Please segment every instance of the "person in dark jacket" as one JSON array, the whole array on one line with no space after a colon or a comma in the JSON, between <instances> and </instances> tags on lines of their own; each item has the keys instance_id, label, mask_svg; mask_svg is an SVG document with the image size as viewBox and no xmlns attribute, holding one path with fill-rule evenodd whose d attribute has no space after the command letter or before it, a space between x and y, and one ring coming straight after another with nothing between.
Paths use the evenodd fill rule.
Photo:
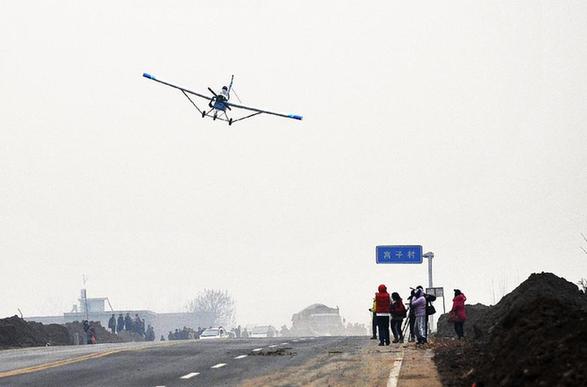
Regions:
<instances>
[{"instance_id":1,"label":"person in dark jacket","mask_svg":"<svg viewBox=\"0 0 587 387\"><path fill-rule=\"evenodd\" d=\"M119 333L123 331L124 329L125 324L123 315L120 313L117 320L117 332Z\"/></svg>"},{"instance_id":2,"label":"person in dark jacket","mask_svg":"<svg viewBox=\"0 0 587 387\"><path fill-rule=\"evenodd\" d=\"M97 340L96 339L96 334L94 326L87 320L84 320L82 324L84 332L85 332L86 336L86 343L89 344L96 344Z\"/></svg>"},{"instance_id":3,"label":"person in dark jacket","mask_svg":"<svg viewBox=\"0 0 587 387\"><path fill-rule=\"evenodd\" d=\"M116 333L116 319L115 314L112 314L110 320L109 318L108 327L111 331L113 335L114 334Z\"/></svg>"},{"instance_id":4,"label":"person in dark jacket","mask_svg":"<svg viewBox=\"0 0 587 387\"><path fill-rule=\"evenodd\" d=\"M391 320L391 330L393 334L394 338L393 343L403 343L404 339L402 331L402 324L403 320L406 316L406 309L402 299L397 292L393 292L391 296L391 300L392 300L390 308Z\"/></svg>"},{"instance_id":5,"label":"person in dark jacket","mask_svg":"<svg viewBox=\"0 0 587 387\"><path fill-rule=\"evenodd\" d=\"M389 320L390 316L390 309L391 301L390 296L385 285L381 284L378 288L378 292L375 294L376 312L376 317L377 325L379 336L379 346L389 345L390 343L389 328L390 324Z\"/></svg>"},{"instance_id":6,"label":"person in dark jacket","mask_svg":"<svg viewBox=\"0 0 587 387\"><path fill-rule=\"evenodd\" d=\"M454 293L453 304L451 311L449 313L449 318L454 324L454 328L458 338L461 339L464 337L464 323L467 318L465 306L466 296L458 289L454 289Z\"/></svg>"},{"instance_id":7,"label":"person in dark jacket","mask_svg":"<svg viewBox=\"0 0 587 387\"><path fill-rule=\"evenodd\" d=\"M129 313L127 313L124 319L124 327L126 331L132 331L133 329L133 323L132 318L131 318Z\"/></svg>"}]
</instances>

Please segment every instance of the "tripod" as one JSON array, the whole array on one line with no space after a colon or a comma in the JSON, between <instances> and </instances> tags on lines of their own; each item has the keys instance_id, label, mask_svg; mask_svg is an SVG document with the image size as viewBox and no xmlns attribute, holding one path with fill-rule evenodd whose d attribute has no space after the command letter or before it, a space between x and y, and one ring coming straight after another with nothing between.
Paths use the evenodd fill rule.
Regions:
<instances>
[{"instance_id":1,"label":"tripod","mask_svg":"<svg viewBox=\"0 0 587 387\"><path fill-rule=\"evenodd\" d=\"M406 333L409 331L408 341L412 340L413 342L414 337L413 333L413 329L411 329L410 324L411 303L411 301L406 311L406 318L404 322L404 324L402 328L402 336L406 338Z\"/></svg>"}]
</instances>

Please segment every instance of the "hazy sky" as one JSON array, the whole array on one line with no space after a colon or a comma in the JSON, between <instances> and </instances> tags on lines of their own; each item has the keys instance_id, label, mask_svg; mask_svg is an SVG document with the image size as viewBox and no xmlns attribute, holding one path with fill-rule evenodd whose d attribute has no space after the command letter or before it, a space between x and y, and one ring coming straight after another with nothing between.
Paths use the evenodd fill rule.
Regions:
<instances>
[{"instance_id":1,"label":"hazy sky","mask_svg":"<svg viewBox=\"0 0 587 387\"><path fill-rule=\"evenodd\" d=\"M375 265L376 244L421 244L435 255L435 285L462 289L471 303L488 303L535 271L552 271L573 281L587 275L587 256L580 251L582 232L587 232L587 3L583 1L461 1L456 2L354 1L246 1L0 1L0 317L15 314L20 307L25 315L61 314L77 301L83 272L88 275L88 296L108 296L115 308L146 308L156 311L180 311L201 288L225 288L236 298L239 323L290 323L291 314L314 302L340 306L342 315L352 321L368 322L371 297L379 282L406 295L409 286L427 283L427 266ZM263 116L230 126L201 118L180 92L140 77L144 71L194 90L221 87L234 73L236 89L244 104L305 115L303 122Z\"/></svg>"}]
</instances>

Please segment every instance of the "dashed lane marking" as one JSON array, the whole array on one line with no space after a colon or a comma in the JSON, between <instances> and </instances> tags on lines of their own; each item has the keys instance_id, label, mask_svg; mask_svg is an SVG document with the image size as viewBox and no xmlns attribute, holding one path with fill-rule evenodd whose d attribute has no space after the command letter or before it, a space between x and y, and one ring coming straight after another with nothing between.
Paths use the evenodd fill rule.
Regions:
<instances>
[{"instance_id":1,"label":"dashed lane marking","mask_svg":"<svg viewBox=\"0 0 587 387\"><path fill-rule=\"evenodd\" d=\"M257 349L253 349L252 352L258 352L263 350L263 348L255 348Z\"/></svg>"},{"instance_id":2,"label":"dashed lane marking","mask_svg":"<svg viewBox=\"0 0 587 387\"><path fill-rule=\"evenodd\" d=\"M399 377L403 360L403 358L401 357L395 360L391 371L390 372L389 378L388 380L387 387L395 387L398 385Z\"/></svg>"},{"instance_id":3,"label":"dashed lane marking","mask_svg":"<svg viewBox=\"0 0 587 387\"><path fill-rule=\"evenodd\" d=\"M217 364L211 367L213 369L221 368L227 365L225 364L227 363L221 363Z\"/></svg>"},{"instance_id":4,"label":"dashed lane marking","mask_svg":"<svg viewBox=\"0 0 587 387\"><path fill-rule=\"evenodd\" d=\"M240 355L238 356L237 356L233 359L242 359L247 357L249 355Z\"/></svg>"},{"instance_id":5,"label":"dashed lane marking","mask_svg":"<svg viewBox=\"0 0 587 387\"><path fill-rule=\"evenodd\" d=\"M286 342L284 343L279 344L281 345L287 345L290 343Z\"/></svg>"},{"instance_id":6,"label":"dashed lane marking","mask_svg":"<svg viewBox=\"0 0 587 387\"><path fill-rule=\"evenodd\" d=\"M274 348L278 346L279 345L275 344L273 345L269 345L269 348Z\"/></svg>"},{"instance_id":7,"label":"dashed lane marking","mask_svg":"<svg viewBox=\"0 0 587 387\"><path fill-rule=\"evenodd\" d=\"M200 374L199 372L194 372L190 373L180 377L180 379L189 379L196 376Z\"/></svg>"}]
</instances>

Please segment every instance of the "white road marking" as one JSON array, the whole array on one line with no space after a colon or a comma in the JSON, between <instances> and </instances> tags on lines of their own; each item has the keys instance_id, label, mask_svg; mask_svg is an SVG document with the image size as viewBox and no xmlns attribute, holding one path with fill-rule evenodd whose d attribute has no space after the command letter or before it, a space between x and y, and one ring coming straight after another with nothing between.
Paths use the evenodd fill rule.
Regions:
<instances>
[{"instance_id":1,"label":"white road marking","mask_svg":"<svg viewBox=\"0 0 587 387\"><path fill-rule=\"evenodd\" d=\"M278 346L277 344L273 344L275 345L270 345L269 348L274 348Z\"/></svg>"},{"instance_id":2,"label":"white road marking","mask_svg":"<svg viewBox=\"0 0 587 387\"><path fill-rule=\"evenodd\" d=\"M387 387L397 387L399 379L399 375L400 373L403 360L403 357L395 360L391 371L389 377Z\"/></svg>"},{"instance_id":3,"label":"white road marking","mask_svg":"<svg viewBox=\"0 0 587 387\"><path fill-rule=\"evenodd\" d=\"M255 348L257 349L253 349L252 352L258 352L263 350L263 348Z\"/></svg>"},{"instance_id":4,"label":"white road marking","mask_svg":"<svg viewBox=\"0 0 587 387\"><path fill-rule=\"evenodd\" d=\"M200 374L201 373L196 372L192 372L192 373L187 374L179 378L182 379L189 379Z\"/></svg>"},{"instance_id":5,"label":"white road marking","mask_svg":"<svg viewBox=\"0 0 587 387\"><path fill-rule=\"evenodd\" d=\"M284 343L279 344L281 345L287 345L290 343L286 342Z\"/></svg>"},{"instance_id":6,"label":"white road marking","mask_svg":"<svg viewBox=\"0 0 587 387\"><path fill-rule=\"evenodd\" d=\"M242 359L247 357L249 355L240 355L234 358L235 359Z\"/></svg>"},{"instance_id":7,"label":"white road marking","mask_svg":"<svg viewBox=\"0 0 587 387\"><path fill-rule=\"evenodd\" d=\"M221 368L222 367L226 366L226 363L221 363L217 364L211 367L213 369Z\"/></svg>"}]
</instances>

